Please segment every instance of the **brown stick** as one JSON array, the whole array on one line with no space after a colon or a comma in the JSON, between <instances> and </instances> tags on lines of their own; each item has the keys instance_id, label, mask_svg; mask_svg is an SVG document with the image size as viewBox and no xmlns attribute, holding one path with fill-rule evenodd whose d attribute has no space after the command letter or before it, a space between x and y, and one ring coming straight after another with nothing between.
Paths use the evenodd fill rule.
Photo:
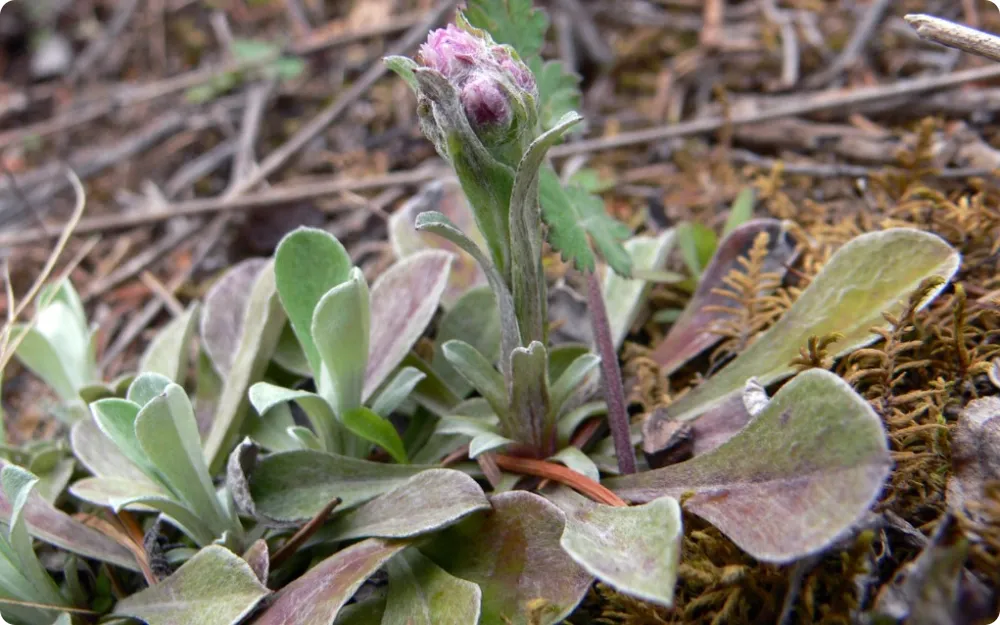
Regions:
<instances>
[{"instance_id":1,"label":"brown stick","mask_svg":"<svg viewBox=\"0 0 1000 625\"><path fill-rule=\"evenodd\" d=\"M297 550L310 537L319 529L333 511L342 501L340 498L335 498L322 509L279 548L270 559L270 566L276 568Z\"/></svg>"},{"instance_id":2,"label":"brown stick","mask_svg":"<svg viewBox=\"0 0 1000 625\"><path fill-rule=\"evenodd\" d=\"M570 487L597 502L607 505L625 508L628 504L614 493L600 484L564 466L544 461L496 454L495 458L497 466L508 471L550 479Z\"/></svg>"},{"instance_id":3,"label":"brown stick","mask_svg":"<svg viewBox=\"0 0 1000 625\"><path fill-rule=\"evenodd\" d=\"M953 22L925 14L911 14L905 16L905 20L913 27L921 38L936 43L995 61L1000 61L1000 37Z\"/></svg>"}]
</instances>

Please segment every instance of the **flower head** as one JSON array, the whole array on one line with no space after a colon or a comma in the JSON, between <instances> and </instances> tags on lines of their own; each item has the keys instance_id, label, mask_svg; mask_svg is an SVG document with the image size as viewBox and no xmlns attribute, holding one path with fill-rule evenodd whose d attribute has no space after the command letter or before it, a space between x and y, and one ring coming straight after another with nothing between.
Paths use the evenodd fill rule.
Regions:
<instances>
[{"instance_id":1,"label":"flower head","mask_svg":"<svg viewBox=\"0 0 1000 625\"><path fill-rule=\"evenodd\" d=\"M464 75L482 59L487 56L488 52L484 41L470 33L460 29L453 24L449 24L447 28L431 31L426 42L419 49L418 60L424 65L440 72L450 81L454 82L462 79Z\"/></svg>"},{"instance_id":2,"label":"flower head","mask_svg":"<svg viewBox=\"0 0 1000 625\"><path fill-rule=\"evenodd\" d=\"M462 89L460 98L465 110L467 118L474 129L485 127L507 127L511 122L511 109L508 99L501 86L493 77L485 73L479 73L466 82Z\"/></svg>"}]
</instances>

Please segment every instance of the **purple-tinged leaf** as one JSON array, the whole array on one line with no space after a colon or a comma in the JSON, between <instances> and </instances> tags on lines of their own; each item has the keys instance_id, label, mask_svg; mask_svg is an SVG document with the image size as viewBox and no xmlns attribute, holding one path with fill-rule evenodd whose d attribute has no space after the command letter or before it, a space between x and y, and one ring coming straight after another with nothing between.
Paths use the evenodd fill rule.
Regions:
<instances>
[{"instance_id":1,"label":"purple-tinged leaf","mask_svg":"<svg viewBox=\"0 0 1000 625\"><path fill-rule=\"evenodd\" d=\"M694 494L685 500L685 508L712 523L749 554L764 562L786 563L822 550L849 530L877 497L892 465L881 421L866 401L855 393L846 382L826 370L814 369L800 374L774 396L760 415L748 424L740 433L712 451L688 461L639 474L609 479L605 485L625 499L643 503L665 495L680 497L691 490Z\"/></svg>"},{"instance_id":2,"label":"purple-tinged leaf","mask_svg":"<svg viewBox=\"0 0 1000 625\"><path fill-rule=\"evenodd\" d=\"M739 259L745 256L752 247L758 234L765 231L770 237L767 256L763 268L763 272L784 275L787 265L793 261L795 254L794 244L789 240L781 221L773 219L761 219L751 221L735 229L723 240L701 278L696 291L685 307L681 316L672 326L667 335L655 349L652 358L658 362L664 374L670 374L703 351L721 340L721 336L711 331L717 321L726 317L727 313L705 309L714 306L732 306L732 300L712 291L725 286L723 280L731 271L740 269Z\"/></svg>"},{"instance_id":3,"label":"purple-tinged leaf","mask_svg":"<svg viewBox=\"0 0 1000 625\"><path fill-rule=\"evenodd\" d=\"M396 263L376 280L371 289L370 312L371 335L369 356L362 399L366 401L400 363L423 333L436 311L448 278L454 256L444 251L427 251L412 255Z\"/></svg>"},{"instance_id":4,"label":"purple-tinged leaf","mask_svg":"<svg viewBox=\"0 0 1000 625\"><path fill-rule=\"evenodd\" d=\"M559 542L565 526L565 515L554 505L540 496L524 491L513 491L491 497L494 512L475 515L445 530L421 551L452 575L478 584L482 591L482 614L479 625L548 625L559 622L575 609L594 579L562 550Z\"/></svg>"},{"instance_id":5,"label":"purple-tinged leaf","mask_svg":"<svg viewBox=\"0 0 1000 625\"><path fill-rule=\"evenodd\" d=\"M249 564L255 575L262 584L267 585L270 567L270 556L267 542L263 539L257 539L247 550L243 555L243 559Z\"/></svg>"},{"instance_id":6,"label":"purple-tinged leaf","mask_svg":"<svg viewBox=\"0 0 1000 625\"><path fill-rule=\"evenodd\" d=\"M623 593L654 603L668 607L672 605L681 551L682 527L681 510L676 500L670 497L662 497L640 506L614 507L595 503L567 488L561 487L544 494L566 514L566 526L560 541L563 548L578 564L599 579Z\"/></svg>"},{"instance_id":7,"label":"purple-tinged leaf","mask_svg":"<svg viewBox=\"0 0 1000 625\"><path fill-rule=\"evenodd\" d=\"M794 375L797 369L791 364L810 337L838 333L844 337L830 345L830 352L837 358L875 341L878 336L871 331L872 327L885 327L884 313L897 314L906 306L910 295L926 278L943 277L939 286L931 291L921 304L925 306L944 288L959 266L960 254L939 236L913 229L897 228L860 235L840 248L781 318L721 371L669 406L668 411L673 419L693 420L734 393L740 393L748 378L755 377L765 386Z\"/></svg>"},{"instance_id":8,"label":"purple-tinged leaf","mask_svg":"<svg viewBox=\"0 0 1000 625\"><path fill-rule=\"evenodd\" d=\"M98 477L114 477L147 484L151 487L156 486L146 474L121 453L118 448L100 429L93 419L84 419L74 424L70 433L70 442L75 456L89 472Z\"/></svg>"},{"instance_id":9,"label":"purple-tinged leaf","mask_svg":"<svg viewBox=\"0 0 1000 625\"><path fill-rule=\"evenodd\" d=\"M222 376L226 376L230 370L239 344L245 312L247 308L252 287L261 271L268 263L267 259L251 258L234 265L220 277L205 295L200 324L200 333L204 348L208 354L216 371Z\"/></svg>"},{"instance_id":10,"label":"purple-tinged leaf","mask_svg":"<svg viewBox=\"0 0 1000 625\"><path fill-rule=\"evenodd\" d=\"M409 543L402 541L386 541L379 539L367 539L343 550L324 560L278 592L270 606L253 621L253 625L331 625L342 607L350 599L365 580L376 571L390 558L406 547Z\"/></svg>"},{"instance_id":11,"label":"purple-tinged leaf","mask_svg":"<svg viewBox=\"0 0 1000 625\"><path fill-rule=\"evenodd\" d=\"M250 408L248 390L252 384L261 380L273 353L287 318L282 308L276 288L276 271L269 266L261 271L251 289L238 346L229 375L225 379L211 427L205 439L204 448L212 473L220 471L225 465L227 454L238 442L241 429Z\"/></svg>"},{"instance_id":12,"label":"purple-tinged leaf","mask_svg":"<svg viewBox=\"0 0 1000 625\"><path fill-rule=\"evenodd\" d=\"M443 214L475 243L485 250L485 242L480 234L461 188L453 179L433 181L424 186L418 193L405 203L390 217L388 226L389 238L397 257L401 259L422 250L437 249L448 251L456 256L446 287L441 298L441 307L451 310L466 292L474 288L486 285L487 281L482 269L473 257L451 241L431 233L417 231L414 226L417 216L424 212L433 210Z\"/></svg>"},{"instance_id":13,"label":"purple-tinged leaf","mask_svg":"<svg viewBox=\"0 0 1000 625\"><path fill-rule=\"evenodd\" d=\"M117 604L114 613L140 619L149 625L234 625L247 616L270 591L259 581L248 563L224 547L213 545L202 549L170 576L157 584L124 599Z\"/></svg>"},{"instance_id":14,"label":"purple-tinged leaf","mask_svg":"<svg viewBox=\"0 0 1000 625\"><path fill-rule=\"evenodd\" d=\"M474 512L492 508L481 487L469 476L461 472L448 469L428 469L418 474L392 490L352 510L338 516L315 536L324 540L346 540L371 537L386 538L408 538L427 533L452 524Z\"/></svg>"},{"instance_id":15,"label":"purple-tinged leaf","mask_svg":"<svg viewBox=\"0 0 1000 625\"><path fill-rule=\"evenodd\" d=\"M130 551L107 536L87 526L54 507L36 493L31 493L23 510L24 517L29 533L37 539L70 552L133 570L139 570L134 558ZM6 523L10 521L13 509L11 503L0 490L0 520ZM9 465L6 461L0 460L0 468Z\"/></svg>"},{"instance_id":16,"label":"purple-tinged leaf","mask_svg":"<svg viewBox=\"0 0 1000 625\"><path fill-rule=\"evenodd\" d=\"M1000 480L1000 397L993 396L975 400L969 403L961 413L951 441L953 475L948 479L947 496L949 507L957 513L977 515L976 511L966 509L966 502L982 501L985 486L989 481Z\"/></svg>"},{"instance_id":17,"label":"purple-tinged leaf","mask_svg":"<svg viewBox=\"0 0 1000 625\"><path fill-rule=\"evenodd\" d=\"M439 567L414 548L409 548L388 561L389 587L385 610L381 625L466 625L479 623L481 597L481 589L474 583L454 577Z\"/></svg>"}]
</instances>

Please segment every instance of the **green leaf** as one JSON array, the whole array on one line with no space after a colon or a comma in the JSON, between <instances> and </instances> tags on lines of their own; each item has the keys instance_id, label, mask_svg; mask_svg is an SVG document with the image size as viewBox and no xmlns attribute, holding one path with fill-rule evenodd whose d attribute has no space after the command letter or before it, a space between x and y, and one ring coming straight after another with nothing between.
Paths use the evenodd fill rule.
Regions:
<instances>
[{"instance_id":1,"label":"green leaf","mask_svg":"<svg viewBox=\"0 0 1000 625\"><path fill-rule=\"evenodd\" d=\"M389 589L382 625L468 625L478 623L480 615L481 590L477 584L451 576L414 548L409 548L388 561Z\"/></svg>"},{"instance_id":2,"label":"green leaf","mask_svg":"<svg viewBox=\"0 0 1000 625\"><path fill-rule=\"evenodd\" d=\"M95 419L85 419L74 424L70 432L70 443L74 454L83 466L92 474L99 477L117 477L146 483L155 486L154 481L137 465L121 452L118 446L102 432ZM134 439L134 417L132 417L133 426L131 432ZM135 441L136 450L141 453L141 449Z\"/></svg>"},{"instance_id":3,"label":"green leaf","mask_svg":"<svg viewBox=\"0 0 1000 625\"><path fill-rule=\"evenodd\" d=\"M187 374L191 341L198 319L199 306L196 301L185 312L161 329L147 347L139 363L139 372L153 372L161 374L178 383L184 384Z\"/></svg>"},{"instance_id":4,"label":"green leaf","mask_svg":"<svg viewBox=\"0 0 1000 625\"><path fill-rule=\"evenodd\" d=\"M379 276L371 288L371 343L362 399L366 401L402 361L423 334L438 308L441 297L447 284L453 257L450 253L438 250L429 250L411 255L399 261Z\"/></svg>"},{"instance_id":5,"label":"green leaf","mask_svg":"<svg viewBox=\"0 0 1000 625\"><path fill-rule=\"evenodd\" d=\"M11 344L20 339L15 355L22 365L40 378L65 401L76 398L77 379L75 375L66 369L57 346L52 343L37 328L30 328L24 325L13 325L10 331L10 339Z\"/></svg>"},{"instance_id":6,"label":"green leaf","mask_svg":"<svg viewBox=\"0 0 1000 625\"><path fill-rule=\"evenodd\" d=\"M389 418L409 397L418 384L426 378L426 374L415 368L407 366L400 369L396 374L377 395L371 404L372 411L385 418Z\"/></svg>"},{"instance_id":7,"label":"green leaf","mask_svg":"<svg viewBox=\"0 0 1000 625\"><path fill-rule=\"evenodd\" d=\"M483 254L482 250L451 222L444 214L432 211L419 214L415 225L416 229L436 234L456 244L464 251L474 257L484 271L495 298L500 320L501 338L501 354L508 354L516 347L521 345L521 336L516 315L513 297L504 279L493 263ZM506 372L507 366L504 359L501 359L501 370Z\"/></svg>"},{"instance_id":8,"label":"green leaf","mask_svg":"<svg viewBox=\"0 0 1000 625\"><path fill-rule=\"evenodd\" d=\"M147 511L151 509L162 512L179 528L200 545L210 544L215 538L215 534L189 507L179 501L165 489L146 483L112 477L108 478L86 478L71 485L70 491L75 497L92 504L111 508L116 513L124 509Z\"/></svg>"},{"instance_id":9,"label":"green leaf","mask_svg":"<svg viewBox=\"0 0 1000 625\"><path fill-rule=\"evenodd\" d=\"M34 552L25 517L27 504L38 478L29 472L15 465L7 464L0 471L0 479L5 497L11 504L11 509L6 536L7 541L17 559L19 573L27 581L31 588L29 600L50 605L66 605L66 601L56 584L42 565Z\"/></svg>"},{"instance_id":10,"label":"green leaf","mask_svg":"<svg viewBox=\"0 0 1000 625\"><path fill-rule=\"evenodd\" d=\"M314 311L321 298L328 292L348 279L352 263L347 252L337 239L323 230L302 227L284 237L275 251L274 274L276 287L285 311L313 372L318 375L321 367L320 357L311 333Z\"/></svg>"},{"instance_id":11,"label":"green leaf","mask_svg":"<svg viewBox=\"0 0 1000 625\"><path fill-rule=\"evenodd\" d=\"M475 436L469 443L469 450L468 455L470 459L474 459L485 453L496 450L515 443L515 441L493 432L486 431Z\"/></svg>"},{"instance_id":12,"label":"green leaf","mask_svg":"<svg viewBox=\"0 0 1000 625\"><path fill-rule=\"evenodd\" d=\"M500 355L501 321L493 293L489 288L478 288L466 292L443 317L439 325L435 341L435 349L432 366L437 373L458 396L465 397L473 389L449 363L442 353L442 346L447 342L454 339L460 340L472 346L490 362L498 362Z\"/></svg>"},{"instance_id":13,"label":"green leaf","mask_svg":"<svg viewBox=\"0 0 1000 625\"><path fill-rule=\"evenodd\" d=\"M621 242L630 236L628 227L617 221L607 213L602 198L590 194L578 187L563 187L552 168L544 167L540 173L539 186L543 220L549 228L548 242L560 253L563 260L574 264L577 269L583 271L595 271L596 261L589 242L592 238L602 255L614 271L624 276L631 275L631 261Z\"/></svg>"},{"instance_id":14,"label":"green leaf","mask_svg":"<svg viewBox=\"0 0 1000 625\"><path fill-rule=\"evenodd\" d=\"M322 364L320 376L317 382L319 393L330 401L338 415L342 418L346 412L358 408L361 404L369 351L370 323L369 294L367 284L361 270L353 267L346 281L327 292L318 302L313 314L311 333Z\"/></svg>"},{"instance_id":15,"label":"green leaf","mask_svg":"<svg viewBox=\"0 0 1000 625\"><path fill-rule=\"evenodd\" d=\"M168 377L158 373L151 372L140 375L133 380L128 389L126 397L128 401L132 402L137 405L140 409L157 396L161 395L170 384L175 382Z\"/></svg>"},{"instance_id":16,"label":"green leaf","mask_svg":"<svg viewBox=\"0 0 1000 625\"><path fill-rule=\"evenodd\" d=\"M452 340L442 345L442 353L455 370L475 389L485 398L496 415L504 422L509 412L508 399L503 377L486 359L482 354L469 344L459 340Z\"/></svg>"},{"instance_id":17,"label":"green leaf","mask_svg":"<svg viewBox=\"0 0 1000 625\"><path fill-rule=\"evenodd\" d=\"M550 409L550 397L547 350L543 344L537 341L530 344L528 348L516 348L511 356L511 366L513 377L510 388L510 406L509 423L505 423L504 432L515 440L543 453L554 453L556 442L555 416Z\"/></svg>"},{"instance_id":18,"label":"green leaf","mask_svg":"<svg viewBox=\"0 0 1000 625\"><path fill-rule=\"evenodd\" d=\"M253 625L330 625L344 606L366 579L384 565L387 560L407 547L408 543L403 541L385 541L378 539L368 539L340 551L321 562L278 592L267 609L256 618Z\"/></svg>"},{"instance_id":19,"label":"green leaf","mask_svg":"<svg viewBox=\"0 0 1000 625\"><path fill-rule=\"evenodd\" d=\"M605 276L602 285L602 292L606 305L612 338L616 349L620 348L642 309L652 285L647 281L625 278L617 273L609 271ZM664 266L675 242L674 229L666 231L657 237L645 236L636 236L626 241L624 247L630 258L633 270L659 270Z\"/></svg>"},{"instance_id":20,"label":"green leaf","mask_svg":"<svg viewBox=\"0 0 1000 625\"><path fill-rule=\"evenodd\" d=\"M605 484L625 499L644 503L663 496L686 496L684 508L710 522L752 556L764 562L787 563L824 550L857 522L879 494L892 464L882 423L869 404L838 376L822 369L812 369L798 375L775 395L759 415L732 438L715 449L687 461L651 471L610 479Z\"/></svg>"},{"instance_id":21,"label":"green leaf","mask_svg":"<svg viewBox=\"0 0 1000 625\"><path fill-rule=\"evenodd\" d=\"M740 226L748 222L752 218L755 199L755 189L752 187L746 187L738 194L733 203L722 234L723 239Z\"/></svg>"},{"instance_id":22,"label":"green leaf","mask_svg":"<svg viewBox=\"0 0 1000 625\"><path fill-rule=\"evenodd\" d=\"M704 270L708 265L712 258L718 245L717 237L711 229L700 223L685 222L676 227L676 237L682 258L691 274L695 279L700 278Z\"/></svg>"},{"instance_id":23,"label":"green leaf","mask_svg":"<svg viewBox=\"0 0 1000 625\"><path fill-rule=\"evenodd\" d=\"M428 469L414 476L390 491L375 498L346 513L340 514L317 533L316 539L324 541L341 541L372 537L397 539L410 538L437 530L454 523L476 511L492 509L480 486L470 477L458 471L447 469Z\"/></svg>"},{"instance_id":24,"label":"green leaf","mask_svg":"<svg viewBox=\"0 0 1000 625\"><path fill-rule=\"evenodd\" d=\"M205 456L213 474L223 469L229 452L236 444L250 408L248 390L252 384L262 379L286 321L276 289L277 268L267 267L262 269L253 285L241 328L240 338L229 374L226 378L210 428L204 443ZM311 276L316 272L315 267L305 269L306 275Z\"/></svg>"},{"instance_id":25,"label":"green leaf","mask_svg":"<svg viewBox=\"0 0 1000 625\"><path fill-rule=\"evenodd\" d=\"M549 25L549 20L545 12L534 7L532 0L469 0L464 15L470 24L488 32L496 42L513 46L520 56L527 59L538 55L542 48Z\"/></svg>"},{"instance_id":26,"label":"green leaf","mask_svg":"<svg viewBox=\"0 0 1000 625\"><path fill-rule=\"evenodd\" d=\"M135 421L135 434L141 448L175 495L220 535L229 525L216 494L200 444L200 438L190 402L183 388L172 383L165 389L164 393L151 400L139 413Z\"/></svg>"},{"instance_id":27,"label":"green leaf","mask_svg":"<svg viewBox=\"0 0 1000 625\"><path fill-rule=\"evenodd\" d=\"M491 497L494 512L473 515L456 525L441 531L432 542L421 548L422 552L451 575L478 584L482 591L482 612L479 625L549 625L560 622L574 609L591 585L593 578L567 555L559 544L565 523L565 515L546 499L525 491L513 491Z\"/></svg>"},{"instance_id":28,"label":"green leaf","mask_svg":"<svg viewBox=\"0 0 1000 625\"><path fill-rule=\"evenodd\" d=\"M418 92L418 84L414 72L419 66L415 61L407 57L399 56L389 56L382 59L387 68L399 75L414 92Z\"/></svg>"},{"instance_id":29,"label":"green leaf","mask_svg":"<svg viewBox=\"0 0 1000 625\"><path fill-rule=\"evenodd\" d=\"M457 414L444 416L439 419L435 432L439 434L446 435L460 435L474 438L483 434L499 434L497 420L494 415L491 419Z\"/></svg>"},{"instance_id":30,"label":"green leaf","mask_svg":"<svg viewBox=\"0 0 1000 625\"><path fill-rule=\"evenodd\" d=\"M600 473L598 468L592 460L582 451L578 448L573 446L568 446L562 448L559 452L549 458L550 461L562 464L574 471L583 475L596 482L600 482Z\"/></svg>"},{"instance_id":31,"label":"green leaf","mask_svg":"<svg viewBox=\"0 0 1000 625\"><path fill-rule=\"evenodd\" d=\"M373 498L394 488L428 467L424 466L379 463L309 450L274 453L261 459L252 476L250 493L257 509L266 516L283 521L301 521L310 519L328 503L338 496L342 501L339 509L348 509Z\"/></svg>"},{"instance_id":32,"label":"green leaf","mask_svg":"<svg viewBox=\"0 0 1000 625\"><path fill-rule=\"evenodd\" d=\"M132 464L141 469L146 476L154 482L158 481L156 470L143 451L135 432L135 422L140 410L139 405L132 401L114 398L95 401L91 406L94 420L102 433L115 444L117 448Z\"/></svg>"},{"instance_id":33,"label":"green leaf","mask_svg":"<svg viewBox=\"0 0 1000 625\"><path fill-rule=\"evenodd\" d=\"M310 429L300 426L292 426L287 429L288 436L297 441L298 448L323 451L324 447L320 439Z\"/></svg>"},{"instance_id":34,"label":"green leaf","mask_svg":"<svg viewBox=\"0 0 1000 625\"><path fill-rule=\"evenodd\" d=\"M580 406L567 413L560 418L557 425L558 445L560 448L568 446L573 435L577 428L585 421L593 417L604 416L607 412L607 407L604 401L595 401Z\"/></svg>"},{"instance_id":35,"label":"green leaf","mask_svg":"<svg viewBox=\"0 0 1000 625\"><path fill-rule=\"evenodd\" d=\"M600 357L594 354L587 353L576 358L562 374L553 383L549 392L550 400L550 418L554 420L560 413L563 407L573 394L587 378L597 367L600 363Z\"/></svg>"},{"instance_id":36,"label":"green leaf","mask_svg":"<svg viewBox=\"0 0 1000 625\"><path fill-rule=\"evenodd\" d=\"M666 607L672 606L683 537L681 511L676 499L669 497L662 497L640 506L616 507L597 504L564 487L545 495L566 513L566 525L560 541L561 546L577 563L600 580L625 594Z\"/></svg>"},{"instance_id":37,"label":"green leaf","mask_svg":"<svg viewBox=\"0 0 1000 625\"><path fill-rule=\"evenodd\" d=\"M36 494L29 495L21 512L29 533L40 540L69 552L104 561L132 570L138 570L135 560L129 551L107 536L87 526L54 507ZM13 513L13 505L8 498L0 492L0 519L9 524ZM0 459L0 467L6 467L9 463Z\"/></svg>"},{"instance_id":38,"label":"green leaf","mask_svg":"<svg viewBox=\"0 0 1000 625\"><path fill-rule=\"evenodd\" d=\"M754 377L765 386L793 375L796 369L790 364L811 336L826 336L838 332L845 337L830 346L830 352L839 357L874 341L878 336L871 332L871 327L887 327L883 313L897 314L906 306L909 296L926 277L939 276L946 281L953 276L959 265L959 254L947 243L935 235L911 229L891 229L861 235L839 249L784 315L768 330L720 372L672 404L667 410L672 419L690 420L723 402L731 394L740 393L747 379ZM945 287L943 283L930 293L924 306Z\"/></svg>"},{"instance_id":39,"label":"green leaf","mask_svg":"<svg viewBox=\"0 0 1000 625\"><path fill-rule=\"evenodd\" d=\"M287 389L265 382L259 382L250 388L249 397L252 404L262 419L267 419L269 414L275 407L288 402L295 402L302 408L320 441L322 441L327 451L339 451L343 444L340 425L330 405L319 395L306 391Z\"/></svg>"},{"instance_id":40,"label":"green leaf","mask_svg":"<svg viewBox=\"0 0 1000 625\"><path fill-rule=\"evenodd\" d=\"M511 281L515 307L520 330L522 343L537 341L545 342L547 335L546 303L547 293L545 277L541 266L542 254L542 231L541 210L539 204L539 175L549 149L573 126L583 120L575 111L562 116L555 126L534 140L525 152L517 167L510 202L509 224L512 274Z\"/></svg>"},{"instance_id":41,"label":"green leaf","mask_svg":"<svg viewBox=\"0 0 1000 625\"><path fill-rule=\"evenodd\" d=\"M527 63L535 77L539 95L540 120L544 129L550 129L565 114L579 109L581 105L580 76L574 72L568 71L562 61L550 61L544 62L539 58L533 58Z\"/></svg>"},{"instance_id":42,"label":"green leaf","mask_svg":"<svg viewBox=\"0 0 1000 625\"><path fill-rule=\"evenodd\" d=\"M113 613L140 619L150 625L235 625L250 613L264 597L270 594L269 590L260 582L247 562L224 547L213 545L204 548L171 575L157 584L119 601Z\"/></svg>"},{"instance_id":43,"label":"green leaf","mask_svg":"<svg viewBox=\"0 0 1000 625\"><path fill-rule=\"evenodd\" d=\"M723 239L702 276L694 293L664 339L657 345L652 356L660 365L663 373L672 373L703 351L720 341L722 336L714 331L718 323L731 318L731 313L722 308L733 306L733 300L720 293L727 286L724 281L732 271L745 271L743 264L757 237L764 232L769 236L768 252L763 262L762 271L782 277L797 254L795 243L791 241L785 223L775 219L758 219L741 225ZM762 288L761 295L766 295L770 293Z\"/></svg>"},{"instance_id":44,"label":"green leaf","mask_svg":"<svg viewBox=\"0 0 1000 625\"><path fill-rule=\"evenodd\" d=\"M277 57L280 52L280 47L273 43L264 41L240 38L234 38L229 44L229 49L235 59L248 63L258 62Z\"/></svg>"},{"instance_id":45,"label":"green leaf","mask_svg":"<svg viewBox=\"0 0 1000 625\"><path fill-rule=\"evenodd\" d=\"M391 422L365 407L358 407L344 413L341 418L344 427L356 435L365 440L380 446L398 463L404 464L408 462L406 451L399 434Z\"/></svg>"}]
</instances>

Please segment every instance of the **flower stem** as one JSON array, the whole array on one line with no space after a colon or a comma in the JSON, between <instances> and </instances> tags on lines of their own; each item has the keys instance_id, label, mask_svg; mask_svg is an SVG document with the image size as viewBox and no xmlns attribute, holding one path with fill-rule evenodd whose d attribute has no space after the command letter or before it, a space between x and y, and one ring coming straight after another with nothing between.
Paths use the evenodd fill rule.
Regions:
<instances>
[{"instance_id":1,"label":"flower stem","mask_svg":"<svg viewBox=\"0 0 1000 625\"><path fill-rule=\"evenodd\" d=\"M602 386L608 409L607 417L613 440L619 469L623 475L636 473L636 463L634 450L631 440L629 419L626 408L618 358L611 335L610 326L600 284L594 272L587 272L588 290L588 303L594 338L598 353L601 358Z\"/></svg>"}]
</instances>

